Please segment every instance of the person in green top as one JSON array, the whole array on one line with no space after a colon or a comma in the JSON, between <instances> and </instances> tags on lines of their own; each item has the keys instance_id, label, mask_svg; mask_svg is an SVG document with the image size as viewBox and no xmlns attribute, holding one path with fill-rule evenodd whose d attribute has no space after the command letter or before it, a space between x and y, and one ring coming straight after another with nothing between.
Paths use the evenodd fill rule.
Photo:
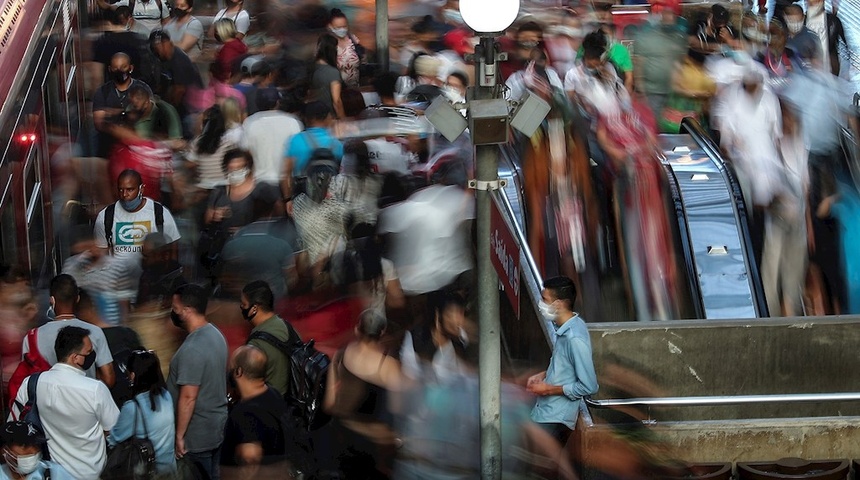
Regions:
<instances>
[{"instance_id":1,"label":"person in green top","mask_svg":"<svg viewBox=\"0 0 860 480\"><path fill-rule=\"evenodd\" d=\"M170 104L153 95L152 91L144 84L130 86L128 93L129 97L128 112L134 115L135 121L134 127L137 134L144 139L162 141L166 139L172 148L181 148L182 138L182 124L177 110Z\"/></svg>"},{"instance_id":2,"label":"person in green top","mask_svg":"<svg viewBox=\"0 0 860 480\"><path fill-rule=\"evenodd\" d=\"M599 25L599 30L603 32L607 41L607 60L613 65L628 92L632 92L634 79L633 70L633 62L629 50L614 38L614 25L605 23ZM581 60L584 54L584 50L581 46L577 53L577 61Z\"/></svg>"},{"instance_id":3,"label":"person in green top","mask_svg":"<svg viewBox=\"0 0 860 480\"><path fill-rule=\"evenodd\" d=\"M289 344L294 340L290 336L290 330L285 321L273 312L274 306L274 295L269 285L264 281L257 280L249 283L243 288L240 298L240 307L243 317L253 325L250 338L246 343L259 348L266 353L267 359L265 378L266 383L283 395L287 394L290 377L290 359L273 344L262 339L252 338L256 332L264 332L273 336L282 342Z\"/></svg>"},{"instance_id":4,"label":"person in green top","mask_svg":"<svg viewBox=\"0 0 860 480\"><path fill-rule=\"evenodd\" d=\"M671 91L671 77L677 63L683 59L687 49L687 39L686 30L679 23L680 4L668 5L654 2L648 24L637 30L633 36L634 46L633 58L636 90L646 96L649 105L656 116L660 115Z\"/></svg>"}]
</instances>

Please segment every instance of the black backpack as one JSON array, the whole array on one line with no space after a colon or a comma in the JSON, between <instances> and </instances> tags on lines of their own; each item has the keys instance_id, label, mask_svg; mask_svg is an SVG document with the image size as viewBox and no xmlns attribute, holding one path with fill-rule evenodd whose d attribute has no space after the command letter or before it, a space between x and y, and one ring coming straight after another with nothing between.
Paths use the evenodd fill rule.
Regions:
<instances>
[{"instance_id":1,"label":"black backpack","mask_svg":"<svg viewBox=\"0 0 860 480\"><path fill-rule=\"evenodd\" d=\"M304 193L316 203L321 203L325 197L332 177L338 174L339 170L339 163L335 156L332 148L326 147L319 147L316 142L313 135L305 133L305 137L312 149L310 158L302 176L298 177L296 183L297 189L296 193Z\"/></svg>"},{"instance_id":2,"label":"black backpack","mask_svg":"<svg viewBox=\"0 0 860 480\"><path fill-rule=\"evenodd\" d=\"M264 341L276 347L290 359L290 381L284 398L293 408L293 413L297 418L301 427L307 430L314 430L324 425L330 418L323 413L321 408L325 392L326 380L330 363L328 356L314 348L314 339L304 343L289 322L285 322L289 331L289 343L282 341L270 333L264 332L253 332L248 340L257 339Z\"/></svg>"},{"instance_id":3,"label":"black backpack","mask_svg":"<svg viewBox=\"0 0 860 480\"><path fill-rule=\"evenodd\" d=\"M116 206L116 203L108 205L105 209L104 222L105 239L106 239L108 251L112 253L113 245L113 229ZM154 205L154 210L156 227L158 232L163 232L164 216L164 209L163 205L150 199Z\"/></svg>"}]
</instances>

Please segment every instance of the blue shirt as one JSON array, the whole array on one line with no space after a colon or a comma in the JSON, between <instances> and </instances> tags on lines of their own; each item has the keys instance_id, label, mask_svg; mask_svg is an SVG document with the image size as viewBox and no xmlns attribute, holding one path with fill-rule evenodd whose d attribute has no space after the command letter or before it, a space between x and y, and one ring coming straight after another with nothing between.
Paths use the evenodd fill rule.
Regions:
<instances>
[{"instance_id":1,"label":"blue shirt","mask_svg":"<svg viewBox=\"0 0 860 480\"><path fill-rule=\"evenodd\" d=\"M74 480L74 477L63 467L55 462L42 460L38 468L30 474L25 476L25 480L44 480L46 471L50 469L50 476L51 480ZM13 478L9 470L8 465L3 465L0 469L0 480L5 480Z\"/></svg>"},{"instance_id":2,"label":"blue shirt","mask_svg":"<svg viewBox=\"0 0 860 480\"><path fill-rule=\"evenodd\" d=\"M135 425L135 416L137 416L137 425L134 433L136 437L141 438L145 436L141 418L145 423L146 432L155 450L156 471L160 474L174 472L176 468L174 452L175 438L174 409L170 392L164 391L163 395L156 398L156 411L151 408L149 392L142 392L136 396L137 404L132 400L126 401L121 408L119 417L108 437L108 445L113 446L130 438ZM138 412L137 403L141 406L142 418Z\"/></svg>"},{"instance_id":3,"label":"blue shirt","mask_svg":"<svg viewBox=\"0 0 860 480\"><path fill-rule=\"evenodd\" d=\"M334 138L327 129L320 127L310 127L306 131L291 137L287 144L284 156L293 158L293 176L301 176L309 161L314 150L318 148L330 148L338 161L343 157L343 145L338 139Z\"/></svg>"},{"instance_id":4,"label":"blue shirt","mask_svg":"<svg viewBox=\"0 0 860 480\"><path fill-rule=\"evenodd\" d=\"M574 429L578 414L582 397L595 394L598 390L598 386L592 358L592 351L589 334L584 322L578 315L575 315L556 330L556 341L546 374L545 382L550 385L563 387L564 395L539 396L531 413L532 420L539 423L564 423L569 429Z\"/></svg>"}]
</instances>

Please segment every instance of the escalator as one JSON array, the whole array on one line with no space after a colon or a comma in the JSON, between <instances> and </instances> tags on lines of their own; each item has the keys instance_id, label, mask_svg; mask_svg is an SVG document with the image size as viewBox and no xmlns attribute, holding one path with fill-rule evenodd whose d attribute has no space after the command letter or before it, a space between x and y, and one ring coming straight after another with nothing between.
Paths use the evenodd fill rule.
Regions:
<instances>
[{"instance_id":1,"label":"escalator","mask_svg":"<svg viewBox=\"0 0 860 480\"><path fill-rule=\"evenodd\" d=\"M742 193L731 169L723 160L716 145L696 122L685 121L682 135L660 135L660 180L657 184L662 198L652 203L652 208L663 208L659 213L669 220L668 259L657 259L678 271L676 281L663 285L658 282L637 283L629 280L633 275L621 272L628 285L621 291L602 291L599 297L581 296L584 311L595 308L594 303L616 302L634 304L630 309L635 315L623 320L637 320L635 313L644 310L637 303L651 293L635 290L669 288L668 296L683 304L684 317L667 319L726 319L766 317L767 311L761 280L755 260ZM520 250L520 289L518 315L506 298L502 299L502 319L504 343L509 358L540 362L548 358L553 338L553 325L541 320L537 308L542 282L540 269L528 249L524 183L516 157L502 147L499 174L507 183L505 189L494 192L494 200ZM622 232L618 248L631 252L630 243L646 243L648 238L625 237ZM628 255L626 263L635 258L647 263L653 259L642 255L635 257ZM660 269L637 265L632 267L652 273ZM586 316L586 321L602 320ZM619 210L619 217L628 214ZM601 278L608 274L600 271ZM648 223L647 217L640 224Z\"/></svg>"}]
</instances>

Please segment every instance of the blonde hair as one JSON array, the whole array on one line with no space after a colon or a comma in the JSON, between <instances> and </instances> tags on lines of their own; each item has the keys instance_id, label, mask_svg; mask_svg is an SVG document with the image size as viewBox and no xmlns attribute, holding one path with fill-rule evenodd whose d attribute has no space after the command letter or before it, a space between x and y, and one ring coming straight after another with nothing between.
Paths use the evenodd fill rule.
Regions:
<instances>
[{"instance_id":1,"label":"blonde hair","mask_svg":"<svg viewBox=\"0 0 860 480\"><path fill-rule=\"evenodd\" d=\"M238 32L236 29L234 21L229 18L222 18L214 23L214 32L216 40L222 43L237 36Z\"/></svg>"},{"instance_id":2,"label":"blonde hair","mask_svg":"<svg viewBox=\"0 0 860 480\"><path fill-rule=\"evenodd\" d=\"M233 97L226 97L221 102L222 113L225 121L225 124L228 128L237 124L241 125L244 119L244 113L237 99Z\"/></svg>"}]
</instances>

